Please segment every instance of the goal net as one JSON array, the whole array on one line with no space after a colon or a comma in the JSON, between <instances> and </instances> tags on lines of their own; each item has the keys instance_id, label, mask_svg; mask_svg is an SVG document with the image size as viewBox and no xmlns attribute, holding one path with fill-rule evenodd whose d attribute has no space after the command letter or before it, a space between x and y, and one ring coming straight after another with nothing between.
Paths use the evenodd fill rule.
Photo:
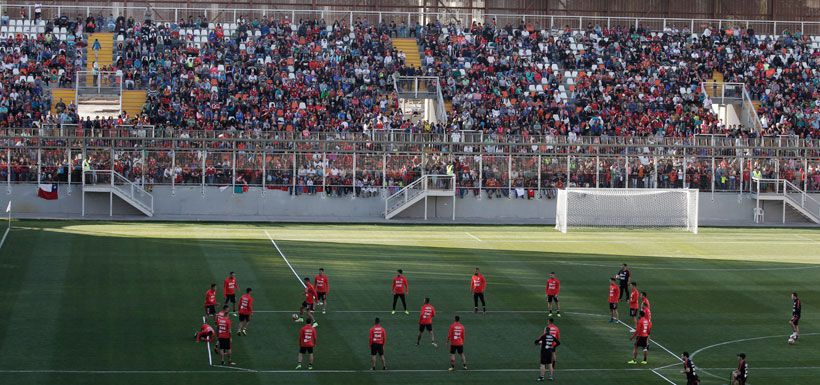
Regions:
<instances>
[{"instance_id":1,"label":"goal net","mask_svg":"<svg viewBox=\"0 0 820 385\"><path fill-rule=\"evenodd\" d=\"M682 229L694 233L698 232L698 191L693 189L607 189L585 188L568 188L557 192L556 229L565 234L569 228L598 227L643 228L663 228Z\"/></svg>"}]
</instances>

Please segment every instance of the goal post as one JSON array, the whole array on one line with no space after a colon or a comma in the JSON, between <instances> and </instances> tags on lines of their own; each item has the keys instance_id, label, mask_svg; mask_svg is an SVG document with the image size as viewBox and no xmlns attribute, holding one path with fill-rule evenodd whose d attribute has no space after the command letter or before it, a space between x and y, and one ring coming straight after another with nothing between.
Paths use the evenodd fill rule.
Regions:
<instances>
[{"instance_id":1,"label":"goal post","mask_svg":"<svg viewBox=\"0 0 820 385\"><path fill-rule=\"evenodd\" d=\"M682 229L696 234L698 230L698 190L692 189L613 189L591 188L569 188L558 190L556 212L556 229L565 234L570 228L591 228L602 227L625 228L659 228Z\"/></svg>"}]
</instances>

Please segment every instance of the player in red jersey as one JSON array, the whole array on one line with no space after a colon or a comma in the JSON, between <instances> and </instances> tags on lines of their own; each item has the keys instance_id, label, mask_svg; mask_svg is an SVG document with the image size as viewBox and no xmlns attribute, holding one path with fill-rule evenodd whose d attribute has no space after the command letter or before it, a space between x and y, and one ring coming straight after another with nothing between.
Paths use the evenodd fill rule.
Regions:
<instances>
[{"instance_id":1,"label":"player in red jersey","mask_svg":"<svg viewBox=\"0 0 820 385\"><path fill-rule=\"evenodd\" d=\"M247 330L246 328L250 320L253 313L253 299L251 295L252 289L250 288L246 288L246 293L240 297L239 304L239 324L238 328L237 335L247 335Z\"/></svg>"},{"instance_id":2,"label":"player in red jersey","mask_svg":"<svg viewBox=\"0 0 820 385\"><path fill-rule=\"evenodd\" d=\"M402 269L397 269L397 276L393 278L392 283L393 302L391 314L395 314L397 301L399 299L401 299L405 314L410 314L407 308L405 296L409 293L409 285L407 279L403 275Z\"/></svg>"},{"instance_id":3,"label":"player in red jersey","mask_svg":"<svg viewBox=\"0 0 820 385\"><path fill-rule=\"evenodd\" d=\"M639 347L643 349L643 359L640 364L647 364L649 341L649 336L651 332L652 325L651 321L647 318L645 313L642 310L639 314L640 317L636 325L636 329L629 339L632 340L638 337L633 348L633 355L632 359L626 363L631 364L636 364L637 352Z\"/></svg>"},{"instance_id":4,"label":"player in red jersey","mask_svg":"<svg viewBox=\"0 0 820 385\"><path fill-rule=\"evenodd\" d=\"M201 327L199 332L195 333L195 338L196 342L204 341L209 343L214 335L214 330L208 323L202 323Z\"/></svg>"},{"instance_id":5,"label":"player in red jersey","mask_svg":"<svg viewBox=\"0 0 820 385\"><path fill-rule=\"evenodd\" d=\"M221 313L217 314L216 320L218 343L218 347L222 360L221 364L225 366L227 356L228 365L236 365L231 359L232 358L231 347L231 327L232 323L228 314L229 306L224 305Z\"/></svg>"},{"instance_id":6,"label":"player in red jersey","mask_svg":"<svg viewBox=\"0 0 820 385\"><path fill-rule=\"evenodd\" d=\"M799 321L801 317L802 309L802 304L796 292L793 292L791 296L793 301L792 316L789 323L793 330L793 333L789 336L793 340L797 340L799 337Z\"/></svg>"},{"instance_id":7,"label":"player in red jersey","mask_svg":"<svg viewBox=\"0 0 820 385\"><path fill-rule=\"evenodd\" d=\"M314 278L315 288L317 295L318 303L322 308L322 314L326 314L327 303L327 299L329 292L329 281L327 275L324 274L324 269L320 268L318 274Z\"/></svg>"},{"instance_id":8,"label":"player in red jersey","mask_svg":"<svg viewBox=\"0 0 820 385\"><path fill-rule=\"evenodd\" d=\"M484 277L480 272L478 267L476 266L474 274L471 278L470 287L474 300L474 313L478 313L478 302L480 299L482 306L482 312L486 314L486 307L484 294L486 286L486 281Z\"/></svg>"},{"instance_id":9,"label":"player in red jersey","mask_svg":"<svg viewBox=\"0 0 820 385\"><path fill-rule=\"evenodd\" d=\"M649 301L647 292L643 291L641 291L641 308L645 308L643 307L650 308L651 306L650 301Z\"/></svg>"},{"instance_id":10,"label":"player in red jersey","mask_svg":"<svg viewBox=\"0 0 820 385\"><path fill-rule=\"evenodd\" d=\"M464 371L467 370L467 363L463 348L465 337L465 328L460 322L460 316L455 316L454 322L450 325L448 333L447 340L450 346L450 366L449 371L455 370L456 354L460 355Z\"/></svg>"},{"instance_id":11,"label":"player in red jersey","mask_svg":"<svg viewBox=\"0 0 820 385\"><path fill-rule=\"evenodd\" d=\"M318 324L314 318L314 306L317 296L314 286L310 283L310 278L306 277L304 278L305 292L305 299L303 302L299 312L300 317L294 321L297 322L304 322L306 319L308 323L312 323L313 328L318 326ZM306 311L307 313L307 318L303 317Z\"/></svg>"},{"instance_id":12,"label":"player in red jersey","mask_svg":"<svg viewBox=\"0 0 820 385\"><path fill-rule=\"evenodd\" d=\"M747 381L748 377L748 365L745 353L740 353L737 355L738 359L738 365L737 369L733 370L731 378L731 385L745 385Z\"/></svg>"},{"instance_id":13,"label":"player in red jersey","mask_svg":"<svg viewBox=\"0 0 820 385\"><path fill-rule=\"evenodd\" d=\"M639 292L637 288L637 283L632 280L631 285L632 286L631 291L629 298L629 310L630 308L629 314L633 319L633 323L637 323L638 318L639 306L639 300L640 296Z\"/></svg>"},{"instance_id":14,"label":"player in red jersey","mask_svg":"<svg viewBox=\"0 0 820 385\"><path fill-rule=\"evenodd\" d=\"M647 319L651 322L652 318L652 314L650 309L648 305L646 304L644 304L641 310L645 315Z\"/></svg>"},{"instance_id":15,"label":"player in red jersey","mask_svg":"<svg viewBox=\"0 0 820 385\"><path fill-rule=\"evenodd\" d=\"M431 342L434 347L438 347L437 342L436 344L432 325L432 321L436 314L435 309L430 303L430 299L425 297L425 301L420 310L419 323L419 331L417 339L417 346L420 345L420 340L425 329L429 332L431 338Z\"/></svg>"},{"instance_id":16,"label":"player in red jersey","mask_svg":"<svg viewBox=\"0 0 820 385\"><path fill-rule=\"evenodd\" d=\"M216 284L212 283L209 290L205 294L205 300L204 304L205 312L206 317L215 317L216 313L215 307L217 303L216 298Z\"/></svg>"},{"instance_id":17,"label":"player in red jersey","mask_svg":"<svg viewBox=\"0 0 820 385\"><path fill-rule=\"evenodd\" d=\"M371 370L375 370L376 364L376 356L379 355L381 359L383 370L386 370L386 364L384 352L384 348L387 338L385 329L380 324L380 319L375 317L374 326L370 327L368 340L371 352Z\"/></svg>"},{"instance_id":18,"label":"player in red jersey","mask_svg":"<svg viewBox=\"0 0 820 385\"><path fill-rule=\"evenodd\" d=\"M560 340L561 336L560 335L560 330L554 323L554 319L549 317L547 326L545 329L545 333L548 333L553 336L556 340ZM553 347L553 357L551 365L554 371L556 365L557 355L557 342Z\"/></svg>"},{"instance_id":19,"label":"player in red jersey","mask_svg":"<svg viewBox=\"0 0 820 385\"><path fill-rule=\"evenodd\" d=\"M554 301L556 308L556 315L561 318L560 311L560 306L558 296L560 292L560 281L556 277L555 272L551 272L549 277L546 283L546 287L545 291L547 299L549 317L552 317L553 314L552 309L552 305Z\"/></svg>"},{"instance_id":20,"label":"player in red jersey","mask_svg":"<svg viewBox=\"0 0 820 385\"><path fill-rule=\"evenodd\" d=\"M296 369L302 369L303 354L308 354L308 369L312 371L314 360L314 349L317 343L317 335L315 327L311 325L310 321L307 321L305 325L299 330L299 352L297 356L297 364Z\"/></svg>"},{"instance_id":21,"label":"player in red jersey","mask_svg":"<svg viewBox=\"0 0 820 385\"><path fill-rule=\"evenodd\" d=\"M609 294L608 298L609 304L609 308L611 312L611 317L609 322L614 323L618 322L618 313L617 308L620 295L620 291L619 287L616 283L616 278L610 278Z\"/></svg>"},{"instance_id":22,"label":"player in red jersey","mask_svg":"<svg viewBox=\"0 0 820 385\"><path fill-rule=\"evenodd\" d=\"M238 284L237 284L234 272L230 272L228 277L224 281L223 288L223 292L225 299L225 301L223 305L227 305L229 302L232 303L232 311L236 314L236 300L235 293L239 288Z\"/></svg>"}]
</instances>

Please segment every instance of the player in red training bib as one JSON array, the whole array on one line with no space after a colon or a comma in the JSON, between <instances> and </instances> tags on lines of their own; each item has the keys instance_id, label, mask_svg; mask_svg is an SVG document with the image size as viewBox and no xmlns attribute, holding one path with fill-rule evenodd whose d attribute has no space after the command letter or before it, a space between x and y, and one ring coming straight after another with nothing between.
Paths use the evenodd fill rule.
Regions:
<instances>
[{"instance_id":1,"label":"player in red training bib","mask_svg":"<svg viewBox=\"0 0 820 385\"><path fill-rule=\"evenodd\" d=\"M629 314L633 319L633 323L637 323L638 318L639 306L639 300L640 296L639 292L637 288L637 283L633 281L631 284L631 291L629 297Z\"/></svg>"},{"instance_id":2,"label":"player in red training bib","mask_svg":"<svg viewBox=\"0 0 820 385\"><path fill-rule=\"evenodd\" d=\"M306 277L304 278L305 294L305 299L302 304L299 313L300 317L294 321L297 322L306 322L311 323L313 327L317 327L318 325L314 318L314 307L317 296L314 286L310 283L310 278ZM307 318L304 317L305 313L307 313Z\"/></svg>"},{"instance_id":3,"label":"player in red training bib","mask_svg":"<svg viewBox=\"0 0 820 385\"><path fill-rule=\"evenodd\" d=\"M552 317L553 313L552 305L555 304L556 310L556 315L561 318L560 311L560 306L558 296L560 292L560 281L556 277L555 272L551 272L549 277L546 283L546 287L545 291L547 298L549 317Z\"/></svg>"},{"instance_id":4,"label":"player in red training bib","mask_svg":"<svg viewBox=\"0 0 820 385\"><path fill-rule=\"evenodd\" d=\"M235 314L236 310L236 300L235 293L239 287L236 280L235 274L234 272L230 272L228 277L224 280L223 287L223 292L225 300L223 305L227 305L228 303L232 303L232 310Z\"/></svg>"},{"instance_id":5,"label":"player in red training bib","mask_svg":"<svg viewBox=\"0 0 820 385\"><path fill-rule=\"evenodd\" d=\"M231 359L232 358L231 343L231 329L232 323L228 314L229 306L224 305L221 313L217 314L216 320L218 343L218 347L222 360L221 364L226 365L226 357L227 359L228 365L236 365Z\"/></svg>"},{"instance_id":6,"label":"player in red training bib","mask_svg":"<svg viewBox=\"0 0 820 385\"><path fill-rule=\"evenodd\" d=\"M614 323L618 322L618 313L617 308L620 295L620 291L619 287L616 283L616 278L610 278L609 294L608 297L609 307L611 314L610 323Z\"/></svg>"},{"instance_id":7,"label":"player in red training bib","mask_svg":"<svg viewBox=\"0 0 820 385\"><path fill-rule=\"evenodd\" d=\"M215 317L216 313L215 307L217 303L216 296L216 284L212 283L209 290L205 294L204 309L205 307L205 315L208 317Z\"/></svg>"},{"instance_id":8,"label":"player in red training bib","mask_svg":"<svg viewBox=\"0 0 820 385\"><path fill-rule=\"evenodd\" d=\"M317 295L318 304L322 307L322 314L326 314L328 297L330 287L328 278L325 274L323 268L320 268L318 274L314 278L314 284Z\"/></svg>"},{"instance_id":9,"label":"player in red training bib","mask_svg":"<svg viewBox=\"0 0 820 385\"><path fill-rule=\"evenodd\" d=\"M637 338L633 348L633 355L632 359L626 363L631 364L636 364L637 352L640 347L643 351L643 359L640 363L644 365L648 363L648 356L649 338L651 331L652 324L643 311L639 313L639 319L635 331L630 338L630 340Z\"/></svg>"},{"instance_id":10,"label":"player in red training bib","mask_svg":"<svg viewBox=\"0 0 820 385\"><path fill-rule=\"evenodd\" d=\"M380 356L383 370L386 370L386 362L384 352L384 348L387 338L385 329L380 324L380 318L375 318L374 324L369 331L369 338L368 340L371 352L371 370L375 370L376 367L377 355Z\"/></svg>"},{"instance_id":11,"label":"player in red training bib","mask_svg":"<svg viewBox=\"0 0 820 385\"><path fill-rule=\"evenodd\" d=\"M793 340L797 340L799 337L799 321L801 317L802 309L802 305L801 301L798 297L797 292L793 292L791 296L793 303L792 316L789 323L793 330L793 333L789 336Z\"/></svg>"},{"instance_id":12,"label":"player in red training bib","mask_svg":"<svg viewBox=\"0 0 820 385\"><path fill-rule=\"evenodd\" d=\"M240 297L239 304L239 324L238 328L237 335L247 335L247 326L250 321L251 317L253 313L253 299L251 295L252 289L250 288L246 288L246 293Z\"/></svg>"},{"instance_id":13,"label":"player in red training bib","mask_svg":"<svg viewBox=\"0 0 820 385\"><path fill-rule=\"evenodd\" d=\"M554 323L554 319L549 317L547 326L544 332L553 336L556 340L560 340L561 336L560 334L560 330ZM557 343L553 347L553 355L551 365L554 371L556 366L557 358Z\"/></svg>"},{"instance_id":14,"label":"player in red training bib","mask_svg":"<svg viewBox=\"0 0 820 385\"><path fill-rule=\"evenodd\" d=\"M486 286L486 281L484 277L480 272L478 267L476 266L474 274L471 278L470 285L471 292L473 293L474 303L474 313L478 313L478 303L480 299L482 307L482 312L486 314L486 307L484 294Z\"/></svg>"},{"instance_id":15,"label":"player in red training bib","mask_svg":"<svg viewBox=\"0 0 820 385\"><path fill-rule=\"evenodd\" d=\"M299 330L299 352L297 356L297 363L296 370L301 369L304 354L308 354L308 369L312 371L314 360L314 349L317 343L317 338L316 329L307 321L305 325Z\"/></svg>"},{"instance_id":16,"label":"player in red training bib","mask_svg":"<svg viewBox=\"0 0 820 385\"><path fill-rule=\"evenodd\" d=\"M195 333L195 338L196 342L204 341L210 343L215 333L213 328L207 323L202 323L201 327L199 332Z\"/></svg>"},{"instance_id":17,"label":"player in red training bib","mask_svg":"<svg viewBox=\"0 0 820 385\"><path fill-rule=\"evenodd\" d=\"M402 269L397 269L397 276L393 278L392 283L393 302L391 314L395 314L397 301L399 299L401 299L405 314L410 314L407 309L406 300L405 296L409 293L409 285L407 279L403 275Z\"/></svg>"},{"instance_id":18,"label":"player in red training bib","mask_svg":"<svg viewBox=\"0 0 820 385\"><path fill-rule=\"evenodd\" d=\"M467 370L467 362L464 352L465 328L460 322L460 317L455 315L454 323L451 324L448 332L447 341L450 346L450 367L448 370L452 371L455 370L456 354L460 355L464 371Z\"/></svg>"},{"instance_id":19,"label":"player in red training bib","mask_svg":"<svg viewBox=\"0 0 820 385\"><path fill-rule=\"evenodd\" d=\"M432 326L432 321L436 314L435 309L430 303L430 299L425 297L425 301L420 310L419 321L419 331L417 339L417 347L419 344L425 329L429 332L431 339L431 344L435 347L439 347L436 343Z\"/></svg>"}]
</instances>

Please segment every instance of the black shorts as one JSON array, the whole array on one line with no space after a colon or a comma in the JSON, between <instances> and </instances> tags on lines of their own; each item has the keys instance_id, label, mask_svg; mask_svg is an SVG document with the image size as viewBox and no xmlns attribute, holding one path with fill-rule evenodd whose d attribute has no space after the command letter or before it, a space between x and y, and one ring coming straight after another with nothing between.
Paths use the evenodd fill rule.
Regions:
<instances>
[{"instance_id":1,"label":"black shorts","mask_svg":"<svg viewBox=\"0 0 820 385\"><path fill-rule=\"evenodd\" d=\"M246 321L246 322L250 321L250 315L247 315L239 314L239 321Z\"/></svg>"},{"instance_id":2,"label":"black shorts","mask_svg":"<svg viewBox=\"0 0 820 385\"><path fill-rule=\"evenodd\" d=\"M550 349L546 350L541 350L540 361L541 365L551 365L553 361L553 351Z\"/></svg>"},{"instance_id":3,"label":"black shorts","mask_svg":"<svg viewBox=\"0 0 820 385\"><path fill-rule=\"evenodd\" d=\"M317 292L317 299L320 301L325 301L327 297L327 293L323 293L319 292L318 294Z\"/></svg>"},{"instance_id":4,"label":"black shorts","mask_svg":"<svg viewBox=\"0 0 820 385\"><path fill-rule=\"evenodd\" d=\"M419 324L419 332L423 332L425 330L432 331L432 324Z\"/></svg>"},{"instance_id":5,"label":"black shorts","mask_svg":"<svg viewBox=\"0 0 820 385\"><path fill-rule=\"evenodd\" d=\"M687 375L687 385L698 385L700 381L697 375Z\"/></svg>"},{"instance_id":6,"label":"black shorts","mask_svg":"<svg viewBox=\"0 0 820 385\"><path fill-rule=\"evenodd\" d=\"M299 352L302 354L313 354L313 347L300 347L300 348Z\"/></svg>"},{"instance_id":7,"label":"black shorts","mask_svg":"<svg viewBox=\"0 0 820 385\"><path fill-rule=\"evenodd\" d=\"M745 375L742 375L738 373L735 377L735 380L741 385L745 385L746 381L747 380Z\"/></svg>"},{"instance_id":8,"label":"black shorts","mask_svg":"<svg viewBox=\"0 0 820 385\"><path fill-rule=\"evenodd\" d=\"M205 307L206 314L211 316L216 314L215 305L209 305Z\"/></svg>"},{"instance_id":9,"label":"black shorts","mask_svg":"<svg viewBox=\"0 0 820 385\"><path fill-rule=\"evenodd\" d=\"M302 308L309 310L309 311L313 311L314 309L314 304L308 304L307 302L303 302L302 304Z\"/></svg>"},{"instance_id":10,"label":"black shorts","mask_svg":"<svg viewBox=\"0 0 820 385\"><path fill-rule=\"evenodd\" d=\"M629 312L629 316L632 317L636 317L638 313L638 309L634 309L630 308Z\"/></svg>"},{"instance_id":11,"label":"black shorts","mask_svg":"<svg viewBox=\"0 0 820 385\"><path fill-rule=\"evenodd\" d=\"M463 354L464 348L463 350L463 345L461 346L455 346L451 345L450 348L450 354Z\"/></svg>"},{"instance_id":12,"label":"black shorts","mask_svg":"<svg viewBox=\"0 0 820 385\"><path fill-rule=\"evenodd\" d=\"M793 325L798 326L800 318L800 316L793 316L790 321Z\"/></svg>"},{"instance_id":13,"label":"black shorts","mask_svg":"<svg viewBox=\"0 0 820 385\"><path fill-rule=\"evenodd\" d=\"M229 338L219 338L218 341L218 348L221 350L230 350L231 348L231 339Z\"/></svg>"},{"instance_id":14,"label":"black shorts","mask_svg":"<svg viewBox=\"0 0 820 385\"><path fill-rule=\"evenodd\" d=\"M558 299L557 295L548 295L547 301L549 302L553 302L558 303Z\"/></svg>"},{"instance_id":15,"label":"black shorts","mask_svg":"<svg viewBox=\"0 0 820 385\"><path fill-rule=\"evenodd\" d=\"M648 349L649 343L649 338L647 337L642 337L638 336L636 341L635 344L636 347L645 348L643 349Z\"/></svg>"},{"instance_id":16,"label":"black shorts","mask_svg":"<svg viewBox=\"0 0 820 385\"><path fill-rule=\"evenodd\" d=\"M236 303L236 299L234 294L230 294L232 295L225 295L225 303Z\"/></svg>"},{"instance_id":17,"label":"black shorts","mask_svg":"<svg viewBox=\"0 0 820 385\"><path fill-rule=\"evenodd\" d=\"M384 348L383 344L375 344L375 343L370 345L371 353L371 355L379 355L383 356L384 354Z\"/></svg>"},{"instance_id":18,"label":"black shorts","mask_svg":"<svg viewBox=\"0 0 820 385\"><path fill-rule=\"evenodd\" d=\"M610 310L614 310L617 309L618 305L617 303L609 303L609 308Z\"/></svg>"}]
</instances>

